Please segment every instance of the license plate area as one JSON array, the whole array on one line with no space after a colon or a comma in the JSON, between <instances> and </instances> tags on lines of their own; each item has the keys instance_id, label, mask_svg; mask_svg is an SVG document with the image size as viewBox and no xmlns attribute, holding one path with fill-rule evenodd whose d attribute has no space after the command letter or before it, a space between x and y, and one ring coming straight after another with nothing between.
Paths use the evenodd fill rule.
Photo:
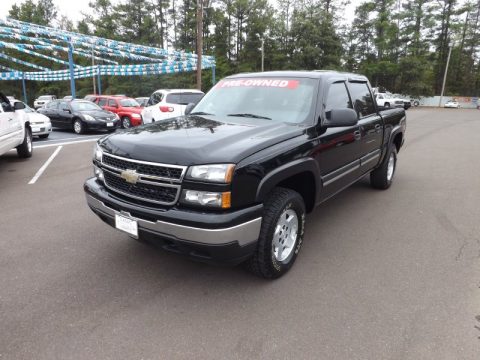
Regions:
<instances>
[{"instance_id":1,"label":"license plate area","mask_svg":"<svg viewBox=\"0 0 480 360\"><path fill-rule=\"evenodd\" d=\"M138 224L136 220L123 215L117 214L115 214L115 227L120 230L125 232L132 236L138 238Z\"/></svg>"},{"instance_id":2,"label":"license plate area","mask_svg":"<svg viewBox=\"0 0 480 360\"><path fill-rule=\"evenodd\" d=\"M113 127L114 126L113 122L107 122L106 126L107 124L107 127Z\"/></svg>"}]
</instances>

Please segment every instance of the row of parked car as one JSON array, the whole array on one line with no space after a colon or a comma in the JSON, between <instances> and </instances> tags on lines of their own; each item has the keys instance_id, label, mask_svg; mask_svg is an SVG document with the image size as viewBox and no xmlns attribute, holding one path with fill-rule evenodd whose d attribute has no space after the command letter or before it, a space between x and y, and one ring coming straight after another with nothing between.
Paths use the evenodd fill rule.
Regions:
<instances>
[{"instance_id":1,"label":"row of parked car","mask_svg":"<svg viewBox=\"0 0 480 360\"><path fill-rule=\"evenodd\" d=\"M117 127L128 128L166 119L184 114L188 104L195 104L205 95L201 90L183 89L164 90L156 90L150 97L131 98L124 95L87 95L83 100L72 100L70 96L59 100L53 95L43 95L34 101L34 106L39 114L43 115L52 121L50 126L72 129L75 133L80 134L92 129L105 129L113 132ZM40 136L48 137L49 132L45 133ZM31 113L35 111L27 107Z\"/></svg>"}]
</instances>

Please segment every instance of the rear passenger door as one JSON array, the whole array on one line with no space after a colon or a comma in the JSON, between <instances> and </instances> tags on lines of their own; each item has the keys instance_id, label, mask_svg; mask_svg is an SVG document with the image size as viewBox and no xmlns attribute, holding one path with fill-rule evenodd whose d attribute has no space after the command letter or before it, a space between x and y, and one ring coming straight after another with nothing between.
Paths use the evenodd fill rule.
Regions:
<instances>
[{"instance_id":1,"label":"rear passenger door","mask_svg":"<svg viewBox=\"0 0 480 360\"><path fill-rule=\"evenodd\" d=\"M321 172L323 187L322 194L322 198L326 198L342 189L350 184L358 178L360 174L360 163L359 159L360 143L359 125L353 125L353 126L321 128L320 143L316 150L316 157ZM345 81L343 80L331 83L328 87L327 92L322 101L324 108L323 117L328 120L332 109L352 108L352 102L348 93Z\"/></svg>"},{"instance_id":2,"label":"rear passenger door","mask_svg":"<svg viewBox=\"0 0 480 360\"><path fill-rule=\"evenodd\" d=\"M374 99L367 82L355 81L349 81L348 86L354 107L359 117L359 129L361 137L359 153L361 162L362 172L365 172L377 165L380 158L383 139L383 129L384 127L382 118L377 112Z\"/></svg>"}]
</instances>

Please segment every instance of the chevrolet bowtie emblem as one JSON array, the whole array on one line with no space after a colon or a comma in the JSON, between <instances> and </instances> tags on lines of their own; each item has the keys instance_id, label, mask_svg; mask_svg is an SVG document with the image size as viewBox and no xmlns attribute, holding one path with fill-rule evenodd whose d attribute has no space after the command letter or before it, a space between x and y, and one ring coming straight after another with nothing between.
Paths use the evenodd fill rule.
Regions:
<instances>
[{"instance_id":1,"label":"chevrolet bowtie emblem","mask_svg":"<svg viewBox=\"0 0 480 360\"><path fill-rule=\"evenodd\" d=\"M132 170L128 169L126 170L121 172L120 177L126 180L126 182L133 184L136 184L139 178L139 176L136 171L137 170Z\"/></svg>"}]
</instances>

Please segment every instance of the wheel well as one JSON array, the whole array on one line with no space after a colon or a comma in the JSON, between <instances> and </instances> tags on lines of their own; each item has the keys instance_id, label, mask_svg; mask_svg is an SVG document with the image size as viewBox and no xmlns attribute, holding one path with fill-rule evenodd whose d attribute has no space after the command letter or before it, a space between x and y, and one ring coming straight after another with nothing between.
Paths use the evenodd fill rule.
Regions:
<instances>
[{"instance_id":1,"label":"wheel well","mask_svg":"<svg viewBox=\"0 0 480 360\"><path fill-rule=\"evenodd\" d=\"M393 142L395 145L398 153L400 151L400 147L402 146L403 137L403 133L399 133L394 137Z\"/></svg>"},{"instance_id":2,"label":"wheel well","mask_svg":"<svg viewBox=\"0 0 480 360\"><path fill-rule=\"evenodd\" d=\"M295 191L299 193L302 197L304 201L306 208L307 213L312 211L315 205L315 191L316 189L314 176L311 172L305 171L306 172L299 173L281 181L277 186L287 188Z\"/></svg>"}]
</instances>

